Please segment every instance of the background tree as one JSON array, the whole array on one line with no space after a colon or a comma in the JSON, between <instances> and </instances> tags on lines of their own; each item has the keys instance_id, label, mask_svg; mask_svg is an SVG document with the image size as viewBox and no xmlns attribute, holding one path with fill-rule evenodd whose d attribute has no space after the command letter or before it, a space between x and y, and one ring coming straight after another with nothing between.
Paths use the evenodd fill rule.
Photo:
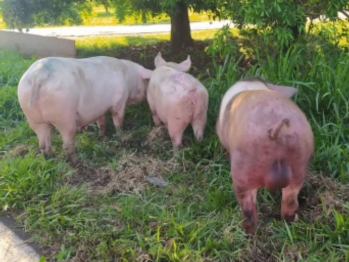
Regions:
<instances>
[{"instance_id":1,"label":"background tree","mask_svg":"<svg viewBox=\"0 0 349 262\"><path fill-rule=\"evenodd\" d=\"M104 5L103 6L105 9L106 13L109 13L109 9L112 5L112 0L95 0L96 4L100 5Z\"/></svg>"},{"instance_id":2,"label":"background tree","mask_svg":"<svg viewBox=\"0 0 349 262\"><path fill-rule=\"evenodd\" d=\"M56 25L71 24L81 24L83 15L91 14L92 9L91 2L84 0L49 0L51 1L43 0L3 0L2 9L3 18L7 26L12 29L16 28L21 32L23 28L27 28L48 23Z\"/></svg>"},{"instance_id":3,"label":"background tree","mask_svg":"<svg viewBox=\"0 0 349 262\"><path fill-rule=\"evenodd\" d=\"M134 0L130 1L120 0L113 0L113 4L116 10L116 16L119 22L124 21L125 17L133 15L137 17L141 16L143 22L147 22L147 14L149 14L153 17L159 16L161 13L165 13L171 17L171 45L174 50L181 49L192 45L193 41L191 34L190 24L188 10L189 8L198 13L204 11L210 11L214 18L219 15L218 7L217 4L220 0Z\"/></svg>"},{"instance_id":4,"label":"background tree","mask_svg":"<svg viewBox=\"0 0 349 262\"><path fill-rule=\"evenodd\" d=\"M282 0L272 0L268 1L262 0L251 1L243 0L233 0L229 1L222 1L221 10L221 17L230 18L238 27L242 28L251 24L255 25L257 30L269 30L270 33L277 37L277 41L286 46L294 40L305 33L305 29L307 18L314 19L318 18L322 15L326 15L330 20L334 20L338 18L338 11L343 11L348 9L349 0L292 0L288 1Z\"/></svg>"}]
</instances>

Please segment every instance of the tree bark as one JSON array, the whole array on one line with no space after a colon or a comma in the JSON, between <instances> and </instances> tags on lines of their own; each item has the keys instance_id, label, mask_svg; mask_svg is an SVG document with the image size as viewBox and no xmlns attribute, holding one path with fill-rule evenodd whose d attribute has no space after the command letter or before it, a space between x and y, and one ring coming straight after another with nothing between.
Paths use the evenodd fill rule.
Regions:
<instances>
[{"instance_id":1,"label":"tree bark","mask_svg":"<svg viewBox=\"0 0 349 262\"><path fill-rule=\"evenodd\" d=\"M294 38L294 40L289 43L290 44L284 46L283 49L285 53L286 53L288 49L292 44L296 43L299 39L305 35L305 30L306 20L302 21L300 21L300 22L292 26L289 26L289 28L292 32L292 34Z\"/></svg>"},{"instance_id":2,"label":"tree bark","mask_svg":"<svg viewBox=\"0 0 349 262\"><path fill-rule=\"evenodd\" d=\"M305 27L306 21L304 23L300 23L296 25L292 26L290 26L290 28L292 32L293 36L295 40L298 39L299 36L305 35ZM299 29L303 27L304 29L300 30Z\"/></svg>"},{"instance_id":3,"label":"tree bark","mask_svg":"<svg viewBox=\"0 0 349 262\"><path fill-rule=\"evenodd\" d=\"M193 40L191 36L190 22L189 19L188 8L186 4L182 1L176 3L176 8L175 12L171 15L171 46L173 50L179 50L193 45Z\"/></svg>"}]
</instances>

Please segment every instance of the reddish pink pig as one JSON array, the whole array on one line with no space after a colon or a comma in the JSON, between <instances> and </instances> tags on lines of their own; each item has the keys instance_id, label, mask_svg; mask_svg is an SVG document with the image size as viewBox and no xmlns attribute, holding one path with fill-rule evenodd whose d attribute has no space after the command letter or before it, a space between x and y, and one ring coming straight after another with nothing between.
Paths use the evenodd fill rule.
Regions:
<instances>
[{"instance_id":1,"label":"reddish pink pig","mask_svg":"<svg viewBox=\"0 0 349 262\"><path fill-rule=\"evenodd\" d=\"M195 78L186 72L190 69L191 65L190 56L186 60L179 64L172 62L166 62L162 57L160 51L154 60L156 68L150 80L147 92L147 99L153 118L155 125L160 125L162 121L167 128L173 144L175 148L182 146L182 140L183 132L190 123L192 127L197 141L202 141L207 118L208 93L205 87Z\"/></svg>"},{"instance_id":2,"label":"reddish pink pig","mask_svg":"<svg viewBox=\"0 0 349 262\"><path fill-rule=\"evenodd\" d=\"M76 166L78 159L75 152L74 140L77 130L82 128L97 120L102 134L105 128L105 120L104 116L110 109L116 129L122 125L126 105L135 102L145 100L146 90L152 71L147 69L140 65L127 60L122 60L111 57L100 56L81 59L51 57L40 59L31 65L21 78L18 88L18 97L20 105L31 127L38 137L40 150L46 155L51 153L51 127L55 126L61 134L63 141L63 146L71 163Z\"/></svg>"},{"instance_id":3,"label":"reddish pink pig","mask_svg":"<svg viewBox=\"0 0 349 262\"><path fill-rule=\"evenodd\" d=\"M288 221L293 221L298 207L297 197L306 177L309 163L314 150L313 133L305 115L290 98L298 91L294 87L279 86L266 82L259 78L246 78L234 84L225 94L222 100L218 119L216 126L216 131L222 145L227 151L230 160L232 181L236 197L241 208L244 221L243 225L245 232L251 234L255 232L258 221L256 206L256 198L258 189L264 187L272 191L282 187L281 217Z\"/></svg>"}]
</instances>

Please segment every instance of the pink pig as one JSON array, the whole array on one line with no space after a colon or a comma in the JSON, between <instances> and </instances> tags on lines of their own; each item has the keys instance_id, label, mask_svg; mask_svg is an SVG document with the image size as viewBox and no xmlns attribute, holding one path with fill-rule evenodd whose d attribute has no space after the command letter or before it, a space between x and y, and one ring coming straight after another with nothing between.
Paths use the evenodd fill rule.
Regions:
<instances>
[{"instance_id":1,"label":"pink pig","mask_svg":"<svg viewBox=\"0 0 349 262\"><path fill-rule=\"evenodd\" d=\"M275 85L258 78L245 78L229 88L222 100L218 120L216 124L216 131L222 145L227 151L231 166L231 173L234 190L244 218L243 226L246 233L252 234L255 232L258 220L256 206L256 199L258 188L265 187L272 191L282 187L281 217L288 221L293 221L298 207L297 197L306 177L309 163L314 150L313 133L305 115L290 98L297 92L296 88Z\"/></svg>"},{"instance_id":2,"label":"pink pig","mask_svg":"<svg viewBox=\"0 0 349 262\"><path fill-rule=\"evenodd\" d=\"M160 125L161 121L166 125L174 147L177 148L182 146L182 136L184 131L190 123L192 127L197 141L202 141L207 118L208 93L205 87L195 78L186 72L190 69L191 65L190 55L186 60L179 64L172 62L166 62L162 57L160 51L154 61L156 67L150 80L147 92L147 99L155 125Z\"/></svg>"},{"instance_id":3,"label":"pink pig","mask_svg":"<svg viewBox=\"0 0 349 262\"><path fill-rule=\"evenodd\" d=\"M21 78L18 88L18 97L20 105L31 127L38 137L40 150L47 156L51 151L51 127L55 126L61 134L63 141L63 146L71 163L75 165L79 162L75 152L75 135L78 130L97 120L102 132L105 128L105 114L109 109L112 113L114 125L118 129L122 124L126 105L135 102L145 100L146 88L152 72L140 65L127 60L122 60L111 57L101 56L82 59L51 57L40 59L31 65Z\"/></svg>"}]
</instances>

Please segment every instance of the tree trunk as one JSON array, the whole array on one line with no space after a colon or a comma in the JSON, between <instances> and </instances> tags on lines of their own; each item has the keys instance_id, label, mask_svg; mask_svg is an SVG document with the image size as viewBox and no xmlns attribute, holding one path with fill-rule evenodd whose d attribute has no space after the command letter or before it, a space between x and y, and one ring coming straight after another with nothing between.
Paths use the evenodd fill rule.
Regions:
<instances>
[{"instance_id":1,"label":"tree trunk","mask_svg":"<svg viewBox=\"0 0 349 262\"><path fill-rule=\"evenodd\" d=\"M291 31L294 38L293 42L292 40L288 45L286 45L283 47L283 51L286 53L290 46L298 41L299 41L300 38L305 35L305 30L306 20L304 20L302 24L302 21L292 26L289 26L289 28ZM302 28L304 29L301 29Z\"/></svg>"},{"instance_id":2,"label":"tree trunk","mask_svg":"<svg viewBox=\"0 0 349 262\"><path fill-rule=\"evenodd\" d=\"M107 14L109 14L109 6L110 5L106 4L104 6Z\"/></svg>"},{"instance_id":3,"label":"tree trunk","mask_svg":"<svg viewBox=\"0 0 349 262\"><path fill-rule=\"evenodd\" d=\"M181 1L176 3L176 8L175 12L171 15L171 46L173 50L179 50L193 45L193 40L191 36L191 32L189 19L188 8L186 4Z\"/></svg>"},{"instance_id":4,"label":"tree trunk","mask_svg":"<svg viewBox=\"0 0 349 262\"><path fill-rule=\"evenodd\" d=\"M299 24L292 26L290 26L290 28L292 32L294 39L297 40L299 36L305 35L305 30L305 26L306 22L302 23L304 24L300 23ZM304 29L300 29L298 28L302 28L303 27Z\"/></svg>"}]
</instances>

